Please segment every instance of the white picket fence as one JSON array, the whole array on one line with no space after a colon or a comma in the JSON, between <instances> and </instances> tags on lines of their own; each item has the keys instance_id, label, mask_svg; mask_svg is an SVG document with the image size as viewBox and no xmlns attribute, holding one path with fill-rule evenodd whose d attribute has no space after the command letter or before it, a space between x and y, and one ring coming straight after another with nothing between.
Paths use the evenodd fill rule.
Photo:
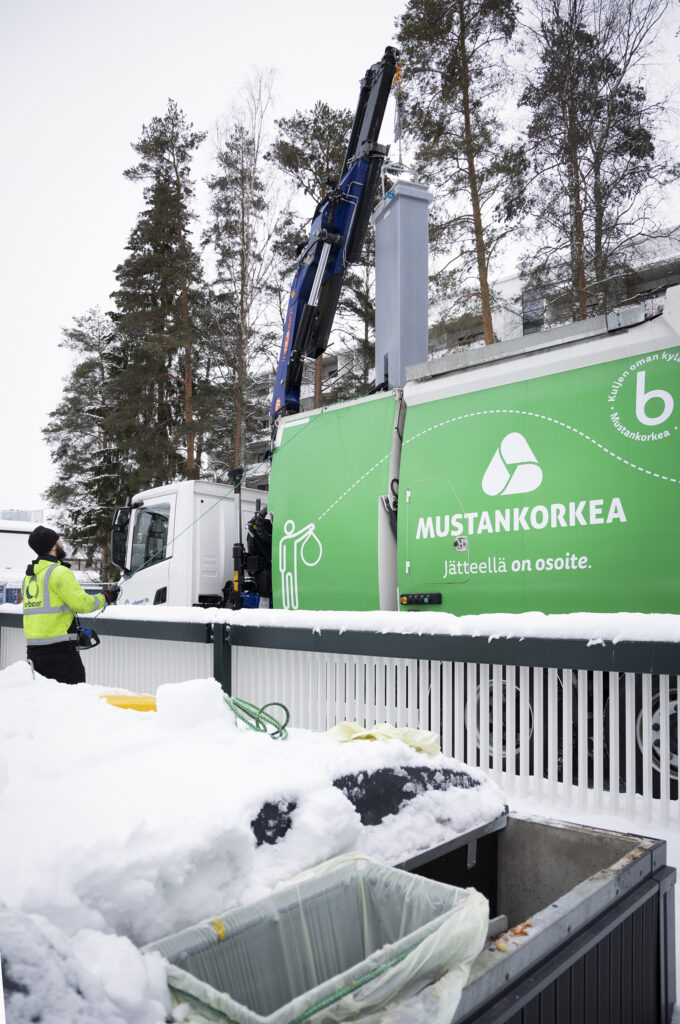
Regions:
<instances>
[{"instance_id":1,"label":"white picket fence","mask_svg":"<svg viewBox=\"0 0 680 1024\"><path fill-rule=\"evenodd\" d=\"M278 700L290 709L292 726L324 731L338 722L349 719L367 726L380 722L431 730L439 735L443 752L480 768L491 775L511 798L513 794L547 806L557 817L565 809L609 814L631 826L638 820L680 827L680 802L678 798L678 674L657 674L455 661L235 645L230 648L231 692L259 705ZM85 654L89 683L154 694L160 683L213 675L213 644L115 635L103 637L102 646ZM25 657L22 630L0 625L0 668Z\"/></svg>"},{"instance_id":2,"label":"white picket fence","mask_svg":"<svg viewBox=\"0 0 680 1024\"><path fill-rule=\"evenodd\" d=\"M440 735L443 753L484 769L510 796L515 794L559 808L606 813L626 819L680 826L680 802L677 798L678 756L677 676L527 667L359 656L239 647L233 648L232 691L257 704L278 700L290 708L292 725L322 731L347 718L366 726L379 722L430 730Z\"/></svg>"},{"instance_id":3,"label":"white picket fence","mask_svg":"<svg viewBox=\"0 0 680 1024\"><path fill-rule=\"evenodd\" d=\"M158 638L115 636L106 635L99 646L81 654L86 668L88 683L100 686L125 689L137 693L155 693L161 683L210 677L213 673L213 647L206 643L177 642L173 643ZM0 623L0 669L26 658L25 640L22 629L2 627Z\"/></svg>"}]
</instances>

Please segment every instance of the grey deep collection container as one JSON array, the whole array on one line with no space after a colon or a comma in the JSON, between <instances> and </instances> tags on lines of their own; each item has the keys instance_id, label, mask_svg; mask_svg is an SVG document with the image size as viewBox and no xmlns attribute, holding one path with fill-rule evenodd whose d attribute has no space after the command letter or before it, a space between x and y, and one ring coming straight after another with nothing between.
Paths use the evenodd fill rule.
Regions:
<instances>
[{"instance_id":1,"label":"grey deep collection container","mask_svg":"<svg viewBox=\"0 0 680 1024\"><path fill-rule=\"evenodd\" d=\"M487 942L473 961L458 1005L450 1007L452 1024L670 1024L675 997L675 869L667 866L665 842L581 826L510 815L398 866L431 881L457 887L473 887L488 898L491 917L501 921L499 939ZM294 992L269 979L258 996L257 962L272 965L280 954L264 930L249 947L243 929L233 948L240 947L231 969L222 956L206 965L218 947L211 921L149 945L190 973L194 972L238 1000L255 1000L254 1016L239 1019L280 1023L298 1018L279 1010ZM307 894L313 900L322 897L308 941L322 945L330 973L343 971L356 980L366 974L365 949L357 929L361 906L344 883L340 887L312 885ZM434 930L438 916L451 908L439 886L428 892L421 909L408 900L413 917L407 929L399 931L400 894L385 878L378 884L370 913L374 915L373 964L379 967L382 944L403 936L390 953L407 954L414 944L413 935ZM317 986L307 1005L315 1009L330 990L301 966L296 983L297 994ZM273 920L285 905L296 913L285 890L271 898ZM238 909L229 922L248 921L248 907ZM340 950L336 948L338 934L346 937ZM326 928L332 913L336 930Z\"/></svg>"},{"instance_id":2,"label":"grey deep collection container","mask_svg":"<svg viewBox=\"0 0 680 1024\"><path fill-rule=\"evenodd\" d=\"M525 936L507 931L502 941L505 952L490 942L475 961L452 1022L462 1024L670 1024L675 998L675 918L674 907L675 869L666 865L666 842L584 826L509 815L507 825L465 845L437 851L404 866L458 886L473 885L489 898L491 915L505 915L510 928L528 923Z\"/></svg>"}]
</instances>

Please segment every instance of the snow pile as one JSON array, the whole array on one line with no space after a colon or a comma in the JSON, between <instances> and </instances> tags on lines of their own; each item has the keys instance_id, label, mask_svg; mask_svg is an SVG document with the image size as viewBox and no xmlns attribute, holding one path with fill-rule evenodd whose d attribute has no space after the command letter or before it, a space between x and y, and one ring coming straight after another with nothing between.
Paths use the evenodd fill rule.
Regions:
<instances>
[{"instance_id":1,"label":"snow pile","mask_svg":"<svg viewBox=\"0 0 680 1024\"><path fill-rule=\"evenodd\" d=\"M157 714L115 708L100 699L101 687L66 687L32 674L24 662L0 672L0 813L3 839L0 849L0 943L10 1024L36 1019L37 1012L53 1024L86 1021L156 1024L166 1017L163 969L134 947L261 896L300 871L344 851L357 850L393 864L496 817L505 809L503 795L479 770L467 769L480 784L474 788L426 792L378 825L363 826L356 810L332 781L347 774L398 766L463 767L451 759L420 754L399 742L339 744L325 736L294 729L285 743L238 727L214 679L161 686ZM274 845L257 845L251 824L266 801L291 807L292 828Z\"/></svg>"},{"instance_id":2,"label":"snow pile","mask_svg":"<svg viewBox=\"0 0 680 1024\"><path fill-rule=\"evenodd\" d=\"M9 1024L39 1021L61 1024L152 1024L165 1021L170 1001L165 978L165 968L160 954L141 955L129 939L90 930L80 930L72 939L44 917L0 907L0 953L3 959L4 992Z\"/></svg>"}]
</instances>

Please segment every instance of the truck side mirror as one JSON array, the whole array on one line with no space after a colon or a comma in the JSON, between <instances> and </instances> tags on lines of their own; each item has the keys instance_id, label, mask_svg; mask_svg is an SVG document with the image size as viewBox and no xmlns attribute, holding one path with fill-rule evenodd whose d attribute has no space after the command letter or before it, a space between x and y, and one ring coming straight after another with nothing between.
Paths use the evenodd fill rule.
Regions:
<instances>
[{"instance_id":1,"label":"truck side mirror","mask_svg":"<svg viewBox=\"0 0 680 1024\"><path fill-rule=\"evenodd\" d=\"M111 562L124 572L127 572L125 561L127 546L127 533L119 530L113 530L111 534Z\"/></svg>"},{"instance_id":2,"label":"truck side mirror","mask_svg":"<svg viewBox=\"0 0 680 1024\"><path fill-rule=\"evenodd\" d=\"M113 518L113 525L114 529L118 529L126 532L129 525L132 510L131 506L126 506L124 507L120 507L115 510Z\"/></svg>"},{"instance_id":3,"label":"truck side mirror","mask_svg":"<svg viewBox=\"0 0 680 1024\"><path fill-rule=\"evenodd\" d=\"M111 562L124 572L128 572L125 562L127 547L128 529L132 510L128 507L117 508L114 514L113 521L113 529L111 533Z\"/></svg>"}]
</instances>

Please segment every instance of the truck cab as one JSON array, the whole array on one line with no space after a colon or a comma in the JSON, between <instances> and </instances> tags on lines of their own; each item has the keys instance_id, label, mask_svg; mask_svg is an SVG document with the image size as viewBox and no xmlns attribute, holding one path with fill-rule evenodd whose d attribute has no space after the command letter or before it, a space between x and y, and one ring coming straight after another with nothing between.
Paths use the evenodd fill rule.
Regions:
<instances>
[{"instance_id":1,"label":"truck cab","mask_svg":"<svg viewBox=\"0 0 680 1024\"><path fill-rule=\"evenodd\" d=\"M116 510L111 540L112 560L122 571L120 604L195 605L214 606L222 603L224 586L233 574L233 545L240 540L238 500L233 487L228 484L198 480L177 482L138 493L123 507ZM251 488L241 487L241 519L247 523L260 503L266 503L266 492Z\"/></svg>"}]
</instances>

